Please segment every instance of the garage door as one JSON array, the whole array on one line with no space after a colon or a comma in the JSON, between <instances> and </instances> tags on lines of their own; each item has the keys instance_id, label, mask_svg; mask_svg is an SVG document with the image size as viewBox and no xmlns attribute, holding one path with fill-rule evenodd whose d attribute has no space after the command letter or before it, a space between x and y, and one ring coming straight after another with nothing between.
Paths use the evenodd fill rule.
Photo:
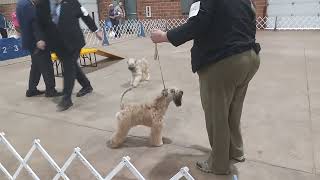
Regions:
<instances>
[{"instance_id":1,"label":"garage door","mask_svg":"<svg viewBox=\"0 0 320 180\"><path fill-rule=\"evenodd\" d=\"M92 11L94 14L95 22L98 23L99 21L98 9L97 0L79 0L79 1L83 7L84 6L86 8L90 15L91 17L92 15ZM84 27L86 26L84 24L81 20L81 26Z\"/></svg>"},{"instance_id":2,"label":"garage door","mask_svg":"<svg viewBox=\"0 0 320 180\"><path fill-rule=\"evenodd\" d=\"M320 0L269 0L269 4L267 8L267 12L268 16L271 20L275 22L277 28L290 29L309 29L318 28L320 25ZM269 26L273 26L272 22ZM274 18L277 17L277 20Z\"/></svg>"},{"instance_id":3,"label":"garage door","mask_svg":"<svg viewBox=\"0 0 320 180\"><path fill-rule=\"evenodd\" d=\"M318 0L269 0L268 12L268 16L320 16L320 1Z\"/></svg>"}]
</instances>

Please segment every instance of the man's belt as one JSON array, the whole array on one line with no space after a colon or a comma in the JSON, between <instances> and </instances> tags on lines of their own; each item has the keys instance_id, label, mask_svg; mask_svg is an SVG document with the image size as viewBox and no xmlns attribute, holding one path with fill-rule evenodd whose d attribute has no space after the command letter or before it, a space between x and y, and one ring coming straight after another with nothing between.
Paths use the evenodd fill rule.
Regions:
<instances>
[{"instance_id":1,"label":"man's belt","mask_svg":"<svg viewBox=\"0 0 320 180\"><path fill-rule=\"evenodd\" d=\"M260 50L261 52L261 47L259 43L254 43L253 48L253 50L257 53L255 54L259 54Z\"/></svg>"}]
</instances>

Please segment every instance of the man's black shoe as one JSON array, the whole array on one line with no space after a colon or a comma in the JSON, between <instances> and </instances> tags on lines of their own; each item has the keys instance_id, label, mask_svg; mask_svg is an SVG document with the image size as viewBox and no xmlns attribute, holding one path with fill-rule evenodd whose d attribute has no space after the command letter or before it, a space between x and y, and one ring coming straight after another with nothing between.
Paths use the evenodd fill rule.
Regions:
<instances>
[{"instance_id":1,"label":"man's black shoe","mask_svg":"<svg viewBox=\"0 0 320 180\"><path fill-rule=\"evenodd\" d=\"M26 97L31 97L41 95L45 93L45 91L33 90L27 90L26 93Z\"/></svg>"},{"instance_id":2,"label":"man's black shoe","mask_svg":"<svg viewBox=\"0 0 320 180\"><path fill-rule=\"evenodd\" d=\"M46 92L45 96L48 97L58 97L63 95L63 92L59 92L55 90L54 91L48 92Z\"/></svg>"},{"instance_id":3,"label":"man's black shoe","mask_svg":"<svg viewBox=\"0 0 320 180\"><path fill-rule=\"evenodd\" d=\"M72 106L73 106L73 104L71 100L62 100L57 106L58 110L57 108L57 111L60 112L64 111L68 109Z\"/></svg>"},{"instance_id":4,"label":"man's black shoe","mask_svg":"<svg viewBox=\"0 0 320 180\"><path fill-rule=\"evenodd\" d=\"M94 89L90 86L86 87L84 87L78 92L76 96L79 97L85 96L87 94L92 92L93 90Z\"/></svg>"}]
</instances>

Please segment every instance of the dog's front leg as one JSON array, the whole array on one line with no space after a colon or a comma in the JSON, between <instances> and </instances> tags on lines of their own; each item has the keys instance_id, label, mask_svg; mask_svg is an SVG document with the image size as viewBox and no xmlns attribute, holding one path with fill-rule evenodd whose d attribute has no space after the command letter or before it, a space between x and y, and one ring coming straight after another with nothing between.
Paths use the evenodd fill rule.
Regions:
<instances>
[{"instance_id":1,"label":"dog's front leg","mask_svg":"<svg viewBox=\"0 0 320 180\"><path fill-rule=\"evenodd\" d=\"M133 87L137 87L140 82L142 78L142 74L137 74L133 81L132 85Z\"/></svg>"},{"instance_id":2,"label":"dog's front leg","mask_svg":"<svg viewBox=\"0 0 320 180\"><path fill-rule=\"evenodd\" d=\"M120 146L124 141L127 136L128 133L131 128L129 121L126 121L125 117L124 119L119 118L119 115L117 115L118 123L117 131L114 133L111 139L111 146L112 148L116 148Z\"/></svg>"},{"instance_id":3,"label":"dog's front leg","mask_svg":"<svg viewBox=\"0 0 320 180\"><path fill-rule=\"evenodd\" d=\"M150 80L150 72L148 66L145 72L145 80L148 81Z\"/></svg>"},{"instance_id":4,"label":"dog's front leg","mask_svg":"<svg viewBox=\"0 0 320 180\"><path fill-rule=\"evenodd\" d=\"M163 125L162 124L158 124L151 127L150 143L152 146L156 146L158 147L162 145L163 145L162 134Z\"/></svg>"},{"instance_id":5,"label":"dog's front leg","mask_svg":"<svg viewBox=\"0 0 320 180\"><path fill-rule=\"evenodd\" d=\"M130 81L130 86L133 86L134 79L134 75L132 74Z\"/></svg>"}]
</instances>

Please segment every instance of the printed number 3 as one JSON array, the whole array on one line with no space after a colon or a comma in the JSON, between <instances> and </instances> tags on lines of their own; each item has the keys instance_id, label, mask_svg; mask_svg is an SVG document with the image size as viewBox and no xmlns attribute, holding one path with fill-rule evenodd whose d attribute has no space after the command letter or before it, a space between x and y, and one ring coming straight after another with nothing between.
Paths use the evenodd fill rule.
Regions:
<instances>
[{"instance_id":1,"label":"printed number 3","mask_svg":"<svg viewBox=\"0 0 320 180\"><path fill-rule=\"evenodd\" d=\"M14 51L17 51L15 52L19 51L19 49L17 45L14 45L14 49L15 47Z\"/></svg>"},{"instance_id":2,"label":"printed number 3","mask_svg":"<svg viewBox=\"0 0 320 180\"><path fill-rule=\"evenodd\" d=\"M6 47L2 47L4 55L5 54L7 53L7 48Z\"/></svg>"}]
</instances>

